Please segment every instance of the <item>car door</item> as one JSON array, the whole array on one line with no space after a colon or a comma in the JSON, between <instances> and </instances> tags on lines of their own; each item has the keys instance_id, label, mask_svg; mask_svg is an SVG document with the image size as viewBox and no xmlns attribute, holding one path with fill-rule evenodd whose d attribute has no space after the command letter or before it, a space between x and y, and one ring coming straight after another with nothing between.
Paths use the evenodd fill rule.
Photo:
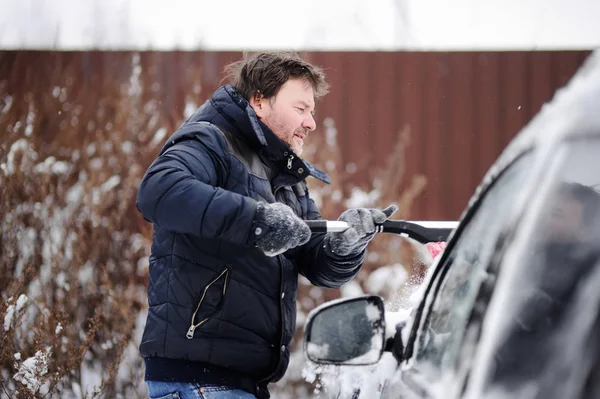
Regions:
<instances>
[{"instance_id":1,"label":"car door","mask_svg":"<svg viewBox=\"0 0 600 399\"><path fill-rule=\"evenodd\" d=\"M504 170L487 188L467 213L447 248L432 277L424 298L417 310L405 351L403 361L394 379L387 383L383 393L383 398L445 397L437 391L444 379L455 378L458 351L464 340L468 320L472 313L478 292L483 283L493 281L493 276L487 275L488 265L501 254L502 237L510 232L520 203L518 193L524 193L532 170L533 154L525 153Z\"/></svg>"},{"instance_id":2,"label":"car door","mask_svg":"<svg viewBox=\"0 0 600 399\"><path fill-rule=\"evenodd\" d=\"M598 398L600 394L599 372L600 346L600 290L600 173L600 132L578 134L561 142L548 151L545 172L521 217L522 221L510 244L513 248L510 258L505 259L485 324L487 330L495 333L483 335L481 346L485 346L485 350L478 350L468 392L468 398L534 398L538 399L573 398Z\"/></svg>"}]
</instances>

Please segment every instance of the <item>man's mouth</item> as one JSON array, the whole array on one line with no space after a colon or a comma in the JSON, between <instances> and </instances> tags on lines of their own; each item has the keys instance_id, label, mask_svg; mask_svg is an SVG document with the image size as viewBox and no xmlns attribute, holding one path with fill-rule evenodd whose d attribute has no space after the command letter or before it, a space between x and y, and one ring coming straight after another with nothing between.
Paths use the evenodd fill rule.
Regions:
<instances>
[{"instance_id":1,"label":"man's mouth","mask_svg":"<svg viewBox=\"0 0 600 399\"><path fill-rule=\"evenodd\" d=\"M305 134L303 133L295 133L294 136L300 138L298 139L304 140L305 136Z\"/></svg>"}]
</instances>

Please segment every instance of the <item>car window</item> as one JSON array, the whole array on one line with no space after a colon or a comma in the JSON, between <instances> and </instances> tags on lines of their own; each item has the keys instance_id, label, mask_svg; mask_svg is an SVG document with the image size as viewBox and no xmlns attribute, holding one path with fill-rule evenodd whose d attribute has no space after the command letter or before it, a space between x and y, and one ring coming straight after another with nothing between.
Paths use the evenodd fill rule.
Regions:
<instances>
[{"instance_id":1,"label":"car window","mask_svg":"<svg viewBox=\"0 0 600 399\"><path fill-rule=\"evenodd\" d=\"M494 247L501 232L505 230L515 209L515 195L521 192L531 169L532 155L528 154L521 157L505 170L482 198L480 204L469 219L465 221L461 233L440 266L442 272L437 275L434 285L438 290L430 311L425 320L416 349L417 367L432 368L434 373L448 366L453 365L480 285L485 277L485 268L494 252Z\"/></svg>"},{"instance_id":2,"label":"car window","mask_svg":"<svg viewBox=\"0 0 600 399\"><path fill-rule=\"evenodd\" d=\"M510 295L506 295L506 306L513 310L505 316L509 323L502 329L504 337L495 352L495 364L492 376L493 381L515 390L533 380L538 381L539 397L587 397L584 392L560 391L569 387L579 387L583 389L594 379L592 361L600 357L598 305L600 301L598 286L600 282L600 158L600 138L569 141L556 155L557 159L549 169L529 209L530 214L523 229L522 249L510 273ZM556 378L561 378L561 384L555 384Z\"/></svg>"}]
</instances>

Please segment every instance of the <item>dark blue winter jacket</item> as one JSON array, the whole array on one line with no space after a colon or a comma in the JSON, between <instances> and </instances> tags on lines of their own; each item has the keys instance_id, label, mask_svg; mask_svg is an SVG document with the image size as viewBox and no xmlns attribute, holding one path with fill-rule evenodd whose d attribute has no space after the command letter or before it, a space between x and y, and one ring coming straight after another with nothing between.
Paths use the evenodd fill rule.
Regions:
<instances>
[{"instance_id":1,"label":"dark blue winter jacket","mask_svg":"<svg viewBox=\"0 0 600 399\"><path fill-rule=\"evenodd\" d=\"M257 385L279 380L283 375L289 362L289 345L295 329L298 272L319 287L339 287L357 274L365 253L351 259L335 259L323 247L324 234L313 234L309 242L276 257L268 257L255 247L253 223L257 201L286 203L303 219L320 219L321 215L310 196L304 179L310 175L327 182L328 176L299 158L259 120L247 101L229 85L218 89L210 99L171 136L158 157L147 171L139 188L137 206L144 218L154 224L152 252L150 259L148 296L149 311L140 349L146 363L146 379L208 383L215 370L224 370L227 375L239 375Z\"/></svg>"}]
</instances>

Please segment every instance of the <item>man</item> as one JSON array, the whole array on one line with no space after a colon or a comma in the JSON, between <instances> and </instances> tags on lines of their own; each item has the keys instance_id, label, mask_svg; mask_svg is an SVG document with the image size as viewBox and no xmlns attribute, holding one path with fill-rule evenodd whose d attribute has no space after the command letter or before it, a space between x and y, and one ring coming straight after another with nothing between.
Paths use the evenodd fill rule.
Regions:
<instances>
[{"instance_id":1,"label":"man","mask_svg":"<svg viewBox=\"0 0 600 399\"><path fill-rule=\"evenodd\" d=\"M219 398L269 398L267 383L280 380L289 362L289 345L295 330L297 279L299 272L317 286L334 288L343 285L357 274L364 259L366 246L375 234L375 226L385 221L397 209L393 205L382 211L374 209L350 209L339 217L352 227L342 233L312 234L303 220L322 218L309 194L305 180L309 175L328 183L328 176L300 158L305 137L317 127L314 118L315 101L327 93L328 87L321 70L292 54L278 53L259 53L227 66L232 85L221 86L170 138L144 177L139 189L137 205L144 218L155 225L149 273L149 312L140 348L146 367L146 378L150 397L196 397L219 391Z\"/></svg>"}]
</instances>

